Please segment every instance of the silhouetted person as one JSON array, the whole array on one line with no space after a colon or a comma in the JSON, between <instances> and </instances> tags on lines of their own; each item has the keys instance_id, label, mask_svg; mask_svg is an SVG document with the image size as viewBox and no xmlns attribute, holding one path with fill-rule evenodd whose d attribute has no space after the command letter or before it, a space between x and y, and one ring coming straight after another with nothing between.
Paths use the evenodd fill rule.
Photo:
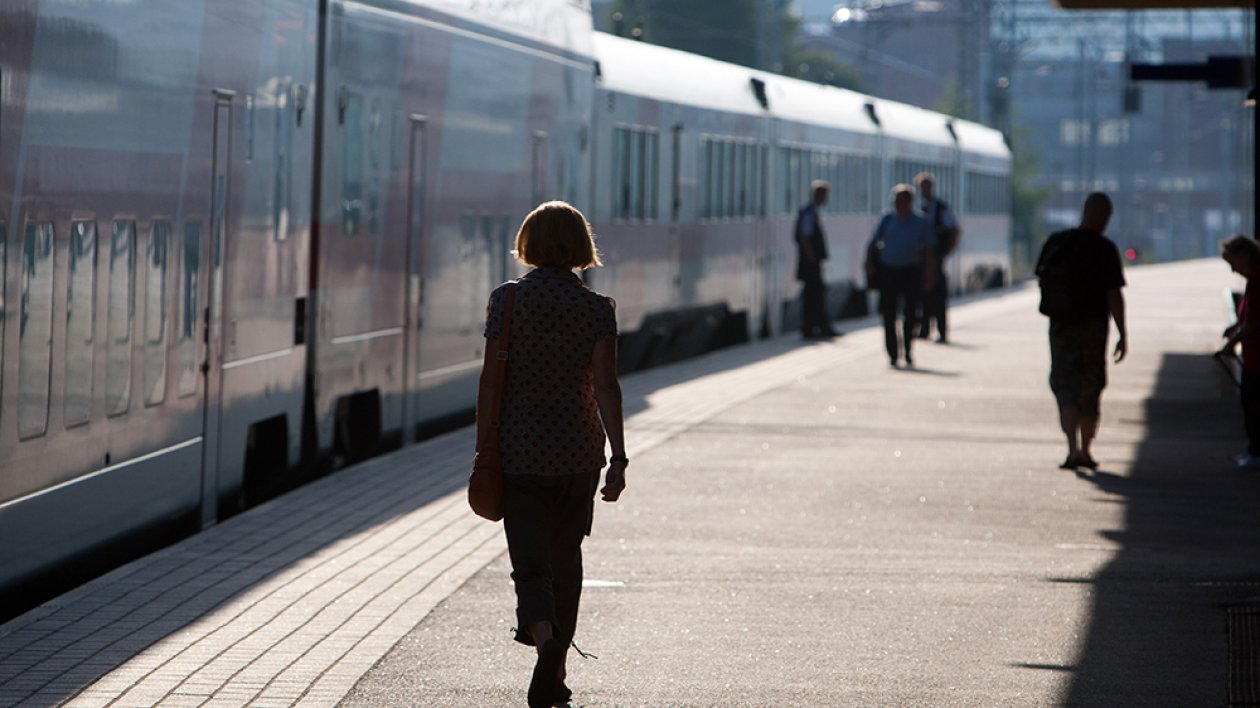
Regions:
<instances>
[{"instance_id":1,"label":"silhouetted person","mask_svg":"<svg viewBox=\"0 0 1260 708\"><path fill-rule=\"evenodd\" d=\"M937 265L932 288L925 290L922 300L918 336L922 338L928 338L932 321L935 321L938 335L937 342L948 343L948 336L946 316L948 301L948 286L944 266L945 260L956 248L961 231L954 213L947 203L937 198L934 193L935 178L931 173L921 172L914 178L921 198L920 207L922 216L931 226L934 239Z\"/></svg>"},{"instance_id":2,"label":"silhouetted person","mask_svg":"<svg viewBox=\"0 0 1260 708\"><path fill-rule=\"evenodd\" d=\"M1242 344L1242 371L1240 389L1245 431L1248 439L1248 450L1235 458L1239 469L1260 469L1260 283L1260 246L1255 240L1242 234L1236 234L1221 244L1222 257L1234 271L1246 279L1245 291L1238 306L1237 321L1224 332L1227 341L1219 353L1232 354L1238 344Z\"/></svg>"},{"instance_id":3,"label":"silhouetted person","mask_svg":"<svg viewBox=\"0 0 1260 708\"><path fill-rule=\"evenodd\" d=\"M811 185L811 201L799 210L794 229L794 237L798 251L797 279L802 281L802 337L807 338L828 338L836 336L825 307L825 289L822 272L822 262L829 258L819 210L827 202L829 194L829 184L822 180L815 180Z\"/></svg>"},{"instance_id":4,"label":"silhouetted person","mask_svg":"<svg viewBox=\"0 0 1260 708\"><path fill-rule=\"evenodd\" d=\"M623 436L622 400L616 365L617 330L613 300L587 288L573 271L600 264L588 221L575 207L555 200L540 205L526 217L516 236L517 259L534 268L517 282L499 427L504 477L504 525L517 600L516 641L537 647L538 656L527 696L531 708L567 702L572 692L564 685L566 654L574 636L583 579L581 544L591 528L594 496L605 461L605 439L613 452L602 492L603 501L615 502L625 487L626 454ZM507 283L493 290L487 308L485 365L478 401L478 412L491 408L484 372L490 370L502 330ZM477 417L478 441L484 440L490 424L482 414Z\"/></svg>"},{"instance_id":5,"label":"silhouetted person","mask_svg":"<svg viewBox=\"0 0 1260 708\"><path fill-rule=\"evenodd\" d=\"M882 217L868 246L866 263L868 282L873 283L880 291L879 308L883 319L886 349L891 365L896 367L903 353L906 366L913 366L912 341L917 328L916 315L922 291L933 287L936 268L935 246L928 222L913 212L914 190L909 184L898 184L892 188L893 211ZM897 312L899 308L902 314L899 342Z\"/></svg>"},{"instance_id":6,"label":"silhouetted person","mask_svg":"<svg viewBox=\"0 0 1260 708\"><path fill-rule=\"evenodd\" d=\"M1096 191L1086 198L1079 228L1053 233L1043 246L1036 268L1041 288L1041 311L1048 316L1051 363L1049 382L1058 404L1061 428L1068 441L1068 455L1060 466L1065 469L1081 467L1096 469L1098 464L1091 455L1090 446L1099 429L1101 393L1106 384L1106 364L1109 317L1115 321L1119 336L1114 351L1114 362L1121 362L1127 354L1127 332L1125 320L1125 303L1121 289L1125 284L1120 256L1116 245L1103 235L1112 213L1112 203L1107 195Z\"/></svg>"}]
</instances>

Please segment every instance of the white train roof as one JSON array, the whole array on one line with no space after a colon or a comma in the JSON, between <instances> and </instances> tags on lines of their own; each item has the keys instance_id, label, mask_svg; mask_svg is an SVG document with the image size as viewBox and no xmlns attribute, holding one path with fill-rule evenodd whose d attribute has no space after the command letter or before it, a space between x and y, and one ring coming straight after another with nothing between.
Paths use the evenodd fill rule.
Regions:
<instances>
[{"instance_id":1,"label":"white train roof","mask_svg":"<svg viewBox=\"0 0 1260 708\"><path fill-rule=\"evenodd\" d=\"M859 133L874 134L878 130L867 115L865 105L871 100L866 96L853 91L774 74L759 72L749 72L766 83L771 114L777 117L798 122L837 128Z\"/></svg>"},{"instance_id":2,"label":"white train roof","mask_svg":"<svg viewBox=\"0 0 1260 708\"><path fill-rule=\"evenodd\" d=\"M1011 157L1011 153L1001 132L992 128L968 121L962 120L954 120L954 128L959 140L960 147L967 152L1008 161Z\"/></svg>"},{"instance_id":3,"label":"white train roof","mask_svg":"<svg viewBox=\"0 0 1260 708\"><path fill-rule=\"evenodd\" d=\"M956 145L947 126L950 119L948 116L907 104L881 99L875 101L875 109L885 136L945 148L952 148Z\"/></svg>"},{"instance_id":4,"label":"white train roof","mask_svg":"<svg viewBox=\"0 0 1260 708\"><path fill-rule=\"evenodd\" d=\"M759 114L763 112L752 91L749 81L751 70L737 65L669 48L596 32L593 43L595 56L599 63L602 86L608 90L656 99L667 102L743 114Z\"/></svg>"}]
</instances>

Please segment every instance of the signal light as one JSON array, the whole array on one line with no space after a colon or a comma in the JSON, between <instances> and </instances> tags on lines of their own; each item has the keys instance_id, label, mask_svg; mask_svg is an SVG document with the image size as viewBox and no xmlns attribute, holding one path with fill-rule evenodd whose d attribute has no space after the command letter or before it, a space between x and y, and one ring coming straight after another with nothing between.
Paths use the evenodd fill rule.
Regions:
<instances>
[{"instance_id":1,"label":"signal light","mask_svg":"<svg viewBox=\"0 0 1260 708\"><path fill-rule=\"evenodd\" d=\"M1136 249L1131 246L1124 251L1124 255L1127 261L1132 262L1137 259L1138 253Z\"/></svg>"}]
</instances>

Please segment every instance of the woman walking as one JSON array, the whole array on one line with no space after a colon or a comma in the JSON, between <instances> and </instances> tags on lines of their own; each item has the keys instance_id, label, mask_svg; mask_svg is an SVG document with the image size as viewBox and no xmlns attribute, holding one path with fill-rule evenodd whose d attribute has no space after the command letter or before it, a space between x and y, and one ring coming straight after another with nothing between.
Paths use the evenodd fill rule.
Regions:
<instances>
[{"instance_id":1,"label":"woman walking","mask_svg":"<svg viewBox=\"0 0 1260 708\"><path fill-rule=\"evenodd\" d=\"M626 452L624 443L621 392L616 373L617 332L613 300L587 288L572 270L601 265L588 222L580 211L563 201L542 203L525 218L516 237L516 257L533 269L518 281L499 286L491 294L487 309L486 358L478 400L478 412L490 409L486 378L502 328L507 288L515 288L500 428L504 476L504 524L517 600L516 641L535 647L538 653L528 692L528 705L532 708L567 702L572 694L564 682L567 651L573 639L583 579L581 543L591 529L595 492L604 463L605 439L610 443L612 454L602 493L605 502L615 502L625 487ZM477 421L479 442L489 431L489 422L480 414Z\"/></svg>"}]
</instances>

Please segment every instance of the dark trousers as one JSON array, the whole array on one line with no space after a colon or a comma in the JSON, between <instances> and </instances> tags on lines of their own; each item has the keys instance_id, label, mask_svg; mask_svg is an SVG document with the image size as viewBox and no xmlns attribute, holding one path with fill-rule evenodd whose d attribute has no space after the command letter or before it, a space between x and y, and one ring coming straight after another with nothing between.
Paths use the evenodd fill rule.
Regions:
<instances>
[{"instance_id":1,"label":"dark trousers","mask_svg":"<svg viewBox=\"0 0 1260 708\"><path fill-rule=\"evenodd\" d=\"M943 272L938 272L935 277L935 283L932 289L923 293L919 331L919 337L926 338L930 335L931 321L935 319L938 335L942 340L947 338L947 328L946 315L948 296L947 278Z\"/></svg>"},{"instance_id":2,"label":"dark trousers","mask_svg":"<svg viewBox=\"0 0 1260 708\"><path fill-rule=\"evenodd\" d=\"M799 276L803 283L802 298L802 335L809 336L816 333L823 334L831 332L831 323L825 309L825 286L822 279L821 266L817 264L813 266L802 266L799 270Z\"/></svg>"},{"instance_id":3,"label":"dark trousers","mask_svg":"<svg viewBox=\"0 0 1260 708\"><path fill-rule=\"evenodd\" d=\"M1248 442L1248 454L1254 457L1260 457L1260 373L1251 373L1244 371L1241 378L1241 402L1244 415L1244 424Z\"/></svg>"},{"instance_id":4,"label":"dark trousers","mask_svg":"<svg viewBox=\"0 0 1260 708\"><path fill-rule=\"evenodd\" d=\"M535 644L528 628L532 622L548 621L553 625L555 637L568 644L574 636L583 579L581 544L591 527L594 494L600 477L597 471L593 473L548 476L542 475L505 475L505 506L504 525L517 600L517 622L516 641L529 645Z\"/></svg>"},{"instance_id":5,"label":"dark trousers","mask_svg":"<svg viewBox=\"0 0 1260 708\"><path fill-rule=\"evenodd\" d=\"M893 268L881 265L879 277L880 293L879 306L884 325L886 350L891 362L896 363L902 350L907 361L911 361L911 348L914 334L917 326L916 315L921 295L921 269L917 266L902 268ZM902 314L901 340L899 346L897 324L897 312L899 308Z\"/></svg>"}]
</instances>

